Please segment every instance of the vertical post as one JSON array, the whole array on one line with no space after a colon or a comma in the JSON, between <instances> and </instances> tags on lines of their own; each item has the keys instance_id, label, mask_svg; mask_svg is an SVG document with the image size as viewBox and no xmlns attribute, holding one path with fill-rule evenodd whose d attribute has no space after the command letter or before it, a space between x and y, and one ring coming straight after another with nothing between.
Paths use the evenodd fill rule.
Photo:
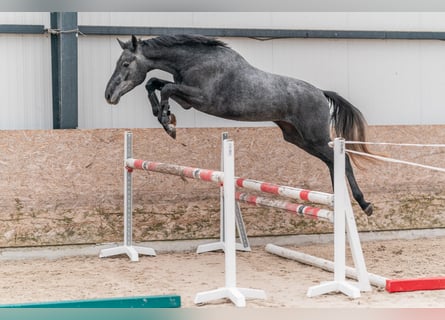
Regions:
<instances>
[{"instance_id":1,"label":"vertical post","mask_svg":"<svg viewBox=\"0 0 445 320\"><path fill-rule=\"evenodd\" d=\"M341 292L352 298L360 297L360 290L355 286L346 281L346 260L345 255L346 229L345 225L346 221L346 202L348 198L345 176L345 140L337 137L334 141L334 280L308 289L307 296L311 297L331 292Z\"/></svg>"},{"instance_id":2,"label":"vertical post","mask_svg":"<svg viewBox=\"0 0 445 320\"><path fill-rule=\"evenodd\" d=\"M335 263L334 270L334 281L345 281L345 200L345 193L347 192L345 182L345 147L344 140L335 139L334 144L334 189L334 210L335 214L334 219L334 259Z\"/></svg>"},{"instance_id":3,"label":"vertical post","mask_svg":"<svg viewBox=\"0 0 445 320\"><path fill-rule=\"evenodd\" d=\"M198 293L195 298L195 303L198 304L223 298L228 298L238 307L246 307L246 298L252 298L265 299L267 294L262 290L236 287L236 242L235 238L236 234L235 223L235 179L234 172L235 168L234 161L234 144L232 140L227 139L223 141L224 163L224 213L225 217L224 222L224 236L225 240L224 244L225 264L225 287L210 291Z\"/></svg>"},{"instance_id":4,"label":"vertical post","mask_svg":"<svg viewBox=\"0 0 445 320\"><path fill-rule=\"evenodd\" d=\"M133 140L133 134L126 130L124 140L124 161L123 165L124 169L124 241L123 245L104 249L101 250L99 256L102 257L106 257L123 254L127 254L132 261L139 261L139 254L155 256L156 254L154 249L146 247L134 246L132 242L132 197L133 193L132 176L133 169L126 168L126 161L132 158Z\"/></svg>"},{"instance_id":5,"label":"vertical post","mask_svg":"<svg viewBox=\"0 0 445 320\"><path fill-rule=\"evenodd\" d=\"M126 160L132 157L133 134L130 132L125 132L124 153L124 246L132 246L132 173L133 169L126 168Z\"/></svg>"},{"instance_id":6,"label":"vertical post","mask_svg":"<svg viewBox=\"0 0 445 320\"><path fill-rule=\"evenodd\" d=\"M220 237L219 242L208 243L197 246L197 253L202 253L212 251L220 250L224 250L224 243L225 239L224 224L225 217L224 212L224 185L220 185ZM236 225L241 242L242 243L236 243L236 249L242 251L251 251L249 241L247 235L245 226L240 207L238 202L236 202L235 212L236 220ZM221 135L221 158L220 171L224 172L224 149L223 145L225 140L228 139L228 132L223 132Z\"/></svg>"},{"instance_id":7,"label":"vertical post","mask_svg":"<svg viewBox=\"0 0 445 320\"><path fill-rule=\"evenodd\" d=\"M235 236L236 238L235 229L235 189L234 166L234 148L233 141L227 139L223 141L224 148L224 206L225 214L224 223L225 257L225 279L226 287L230 288L232 287L236 287L236 259Z\"/></svg>"},{"instance_id":8,"label":"vertical post","mask_svg":"<svg viewBox=\"0 0 445 320\"><path fill-rule=\"evenodd\" d=\"M356 270L359 287L361 291L372 291L369 272L368 274L367 270L366 265L364 258L359 236L355 220L351 203L349 199L346 202L346 230L348 237L349 245L351 250L352 256Z\"/></svg>"},{"instance_id":9,"label":"vertical post","mask_svg":"<svg viewBox=\"0 0 445 320\"><path fill-rule=\"evenodd\" d=\"M225 221L224 208L224 187L223 183L220 187L220 237L218 242L207 243L198 246L196 252L197 253L202 253L212 251L220 250L224 250L224 240L225 235L224 226ZM224 172L224 142L228 137L228 132L223 132L221 135L221 148L220 167L220 171Z\"/></svg>"},{"instance_id":10,"label":"vertical post","mask_svg":"<svg viewBox=\"0 0 445 320\"><path fill-rule=\"evenodd\" d=\"M78 57L77 28L77 12L53 12L50 14L51 36L52 73L53 103L53 129L74 129L78 127Z\"/></svg>"},{"instance_id":11,"label":"vertical post","mask_svg":"<svg viewBox=\"0 0 445 320\"><path fill-rule=\"evenodd\" d=\"M221 185L220 188L220 243L224 243L225 232L224 231L224 185ZM221 156L220 161L221 159L220 169L223 173L224 171L224 148L222 148L221 151ZM228 139L228 132L223 132L221 136L221 145L223 145L224 141Z\"/></svg>"}]
</instances>

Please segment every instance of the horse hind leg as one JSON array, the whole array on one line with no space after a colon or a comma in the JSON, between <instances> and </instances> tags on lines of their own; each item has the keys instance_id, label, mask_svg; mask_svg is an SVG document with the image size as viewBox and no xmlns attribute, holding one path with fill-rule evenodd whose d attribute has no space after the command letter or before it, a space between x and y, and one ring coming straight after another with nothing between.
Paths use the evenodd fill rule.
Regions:
<instances>
[{"instance_id":1,"label":"horse hind leg","mask_svg":"<svg viewBox=\"0 0 445 320\"><path fill-rule=\"evenodd\" d=\"M353 170L349 156L346 155L345 164L346 165L345 170L348 181L349 182L353 197L358 203L366 215L371 216L373 213L373 207L372 203L365 201L364 196L362 192L359 187L354 175Z\"/></svg>"},{"instance_id":2,"label":"horse hind leg","mask_svg":"<svg viewBox=\"0 0 445 320\"><path fill-rule=\"evenodd\" d=\"M365 200L364 196L356 180L354 173L349 156L346 154L345 163L345 172L353 197L363 211L367 216L371 216L373 212L373 205ZM333 150L328 146L324 147L320 146L321 151L309 151L306 149L304 150L308 152L319 158L328 166L331 178L332 185L334 185L334 171Z\"/></svg>"},{"instance_id":3,"label":"horse hind leg","mask_svg":"<svg viewBox=\"0 0 445 320\"><path fill-rule=\"evenodd\" d=\"M323 161L327 166L329 170L332 184L333 186L334 176L334 157L332 148L328 147L329 138L321 139L322 143L312 143L305 140L303 134L298 131L293 125L287 122L277 121L276 123L280 128L282 130L284 139ZM373 214L373 205L365 200L362 192L359 187L354 175L353 169L350 160L348 156L346 156L345 163L345 173L349 183L353 197L357 202L363 211L369 216Z\"/></svg>"}]
</instances>

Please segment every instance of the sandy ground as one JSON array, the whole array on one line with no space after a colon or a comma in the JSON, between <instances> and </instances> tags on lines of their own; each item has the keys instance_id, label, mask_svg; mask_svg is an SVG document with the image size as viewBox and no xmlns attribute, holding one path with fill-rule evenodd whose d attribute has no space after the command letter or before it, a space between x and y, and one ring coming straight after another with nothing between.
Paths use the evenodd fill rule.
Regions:
<instances>
[{"instance_id":1,"label":"sandy ground","mask_svg":"<svg viewBox=\"0 0 445 320\"><path fill-rule=\"evenodd\" d=\"M2 280L0 284L0 304L31 302L131 296L174 294L180 294L183 308L204 308L233 307L229 300L219 300L200 306L195 305L193 299L198 292L208 291L224 286L224 256L222 252L198 254L190 252L180 253L167 253L163 252L154 257L142 256L139 262L132 262L125 256L102 258L95 256L80 256L51 259L18 259L1 261ZM237 279L238 287L262 289L266 291L267 300L247 300L247 308L267 307L326 308L391 307L445 307L445 291L441 290L398 293L388 293L381 289L373 288L372 292L362 293L361 298L351 299L342 294L329 294L311 298L305 297L308 287L333 279L333 274L270 254L262 247L252 247L252 252L238 252L237 257ZM437 238L409 240L373 241L362 243L368 271L390 278L400 278L445 276L443 257L445 237ZM321 244L301 247L287 247L328 259L332 259L333 251L332 244Z\"/></svg>"}]
</instances>

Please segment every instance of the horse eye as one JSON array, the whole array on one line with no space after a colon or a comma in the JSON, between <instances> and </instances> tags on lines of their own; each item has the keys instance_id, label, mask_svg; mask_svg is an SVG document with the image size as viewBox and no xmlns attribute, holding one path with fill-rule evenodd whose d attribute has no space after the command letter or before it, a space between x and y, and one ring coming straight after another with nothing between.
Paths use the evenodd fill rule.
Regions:
<instances>
[{"instance_id":1,"label":"horse eye","mask_svg":"<svg viewBox=\"0 0 445 320\"><path fill-rule=\"evenodd\" d=\"M127 62L123 62L122 66L123 64L123 67L127 67L131 64L130 63L126 61Z\"/></svg>"}]
</instances>

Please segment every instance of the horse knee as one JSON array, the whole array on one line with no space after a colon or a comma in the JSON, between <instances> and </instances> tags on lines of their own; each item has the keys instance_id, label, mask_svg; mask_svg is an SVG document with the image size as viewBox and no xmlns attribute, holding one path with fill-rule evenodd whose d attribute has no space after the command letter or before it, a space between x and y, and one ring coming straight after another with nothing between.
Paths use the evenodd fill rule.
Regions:
<instances>
[{"instance_id":1,"label":"horse knee","mask_svg":"<svg viewBox=\"0 0 445 320\"><path fill-rule=\"evenodd\" d=\"M152 78L148 80L145 85L145 89L149 92L152 91L154 91L154 85L153 87L154 79Z\"/></svg>"},{"instance_id":2,"label":"horse knee","mask_svg":"<svg viewBox=\"0 0 445 320\"><path fill-rule=\"evenodd\" d=\"M149 92L153 92L156 90L161 90L164 85L164 83L157 78L151 78L146 82L145 87L145 89Z\"/></svg>"}]
</instances>

